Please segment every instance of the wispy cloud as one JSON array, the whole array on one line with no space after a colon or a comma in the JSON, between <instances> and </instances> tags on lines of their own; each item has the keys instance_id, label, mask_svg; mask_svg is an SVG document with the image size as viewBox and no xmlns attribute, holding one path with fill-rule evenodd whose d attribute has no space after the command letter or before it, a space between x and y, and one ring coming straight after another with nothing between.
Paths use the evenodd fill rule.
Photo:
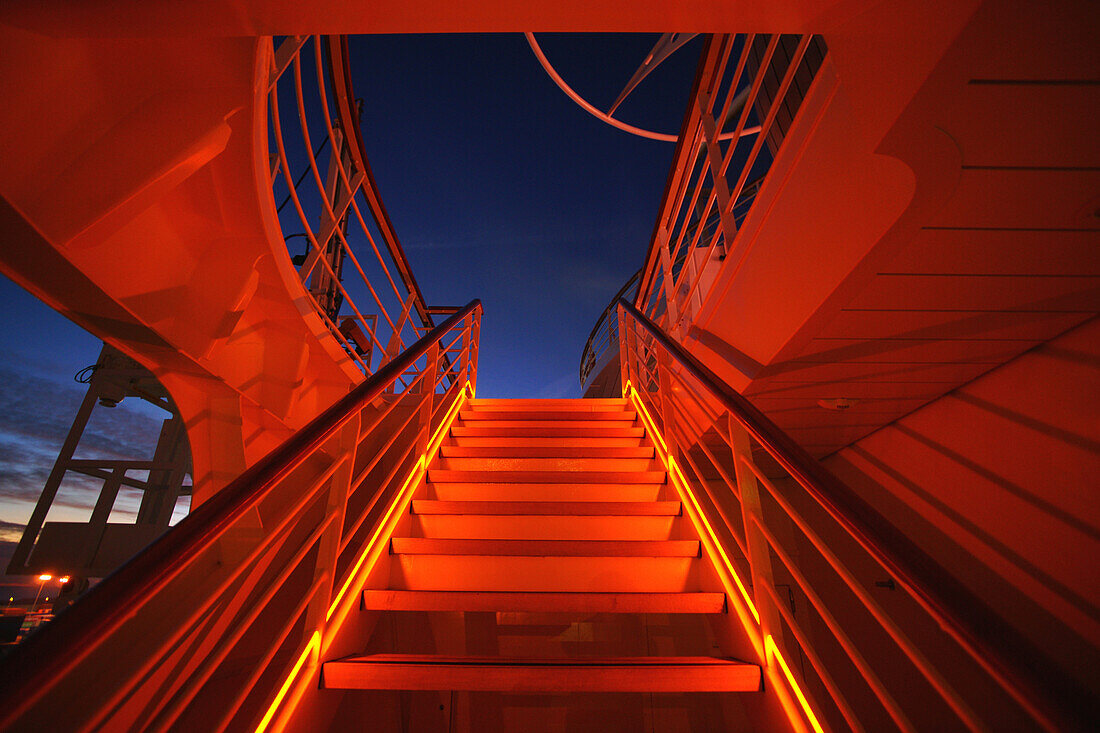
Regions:
<instances>
[{"instance_id":1,"label":"wispy cloud","mask_svg":"<svg viewBox=\"0 0 1100 733\"><path fill-rule=\"evenodd\" d=\"M6 387L0 392L0 520L24 519L40 494L77 411L85 389L82 385L52 375L46 376L27 373L25 369L7 362L0 362L0 378ZM130 409L124 404L115 408L97 408L78 447L76 456L118 459L151 457L160 426L159 421ZM57 508L90 510L98 495L101 482L93 478L71 473L66 476L55 502ZM122 494L117 504L121 514L136 510L135 498Z\"/></svg>"}]
</instances>

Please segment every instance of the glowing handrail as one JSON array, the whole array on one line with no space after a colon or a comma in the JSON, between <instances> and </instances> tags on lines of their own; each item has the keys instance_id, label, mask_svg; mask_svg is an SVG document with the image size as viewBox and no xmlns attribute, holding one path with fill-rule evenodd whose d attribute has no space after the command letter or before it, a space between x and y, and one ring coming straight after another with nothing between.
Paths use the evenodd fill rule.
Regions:
<instances>
[{"instance_id":1,"label":"glowing handrail","mask_svg":"<svg viewBox=\"0 0 1100 733\"><path fill-rule=\"evenodd\" d=\"M674 341L636 307L624 299L618 305L623 359L629 358L630 341L642 332L649 337L648 353L658 346L739 424L858 545L886 571L992 680L1041 726L1051 731L1073 729L1074 711L1084 707L1060 696L1043 667L1030 674L1017 658L1024 642L974 593L935 562L925 552L812 457L760 411ZM906 640L895 638L895 643L925 677L934 681L940 676L916 647L909 648ZM949 699L953 692L933 683L967 726L977 730L983 727L960 699ZM837 572L848 574L838 558L829 553L825 559ZM753 466L752 471L772 489L764 474ZM1007 647L994 641L990 637L1011 640Z\"/></svg>"}]
</instances>

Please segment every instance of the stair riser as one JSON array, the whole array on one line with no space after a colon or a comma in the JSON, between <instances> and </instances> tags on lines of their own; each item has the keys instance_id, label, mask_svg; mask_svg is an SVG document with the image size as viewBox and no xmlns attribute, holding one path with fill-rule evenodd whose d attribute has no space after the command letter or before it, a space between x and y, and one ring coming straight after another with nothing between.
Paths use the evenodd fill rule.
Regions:
<instances>
[{"instance_id":1,"label":"stair riser","mask_svg":"<svg viewBox=\"0 0 1100 733\"><path fill-rule=\"evenodd\" d=\"M690 558L608 557L564 557L409 555L394 556L391 572L390 588L414 590L591 592L683 592L688 589L697 560Z\"/></svg>"},{"instance_id":2,"label":"stair riser","mask_svg":"<svg viewBox=\"0 0 1100 733\"><path fill-rule=\"evenodd\" d=\"M367 610L402 611L496 612L513 613L573 613L577 614L620 613L658 613L662 614L721 613L725 608L725 596L720 593L685 593L667 594L645 593L513 593L368 590L363 592L363 608Z\"/></svg>"},{"instance_id":3,"label":"stair riser","mask_svg":"<svg viewBox=\"0 0 1100 733\"><path fill-rule=\"evenodd\" d=\"M538 666L503 666L499 664L372 664L361 662L331 662L324 665L324 687L330 689L453 690L519 693L530 692L580 693L591 692L667 693L684 692L754 692L760 689L762 671L754 665L701 665L697 667L678 665L637 665L549 668Z\"/></svg>"},{"instance_id":4,"label":"stair riser","mask_svg":"<svg viewBox=\"0 0 1100 733\"><path fill-rule=\"evenodd\" d=\"M630 448L642 446L642 437L594 438L578 437L574 438L552 437L500 437L451 437L452 444L459 447L514 448L541 448L564 449L580 447L589 448L625 447Z\"/></svg>"},{"instance_id":5,"label":"stair riser","mask_svg":"<svg viewBox=\"0 0 1100 733\"><path fill-rule=\"evenodd\" d=\"M498 428L512 430L523 429L535 434L542 430L561 429L587 430L597 428L622 429L634 427L634 420L538 420L474 419L462 418L458 427Z\"/></svg>"},{"instance_id":6,"label":"stair riser","mask_svg":"<svg viewBox=\"0 0 1100 733\"><path fill-rule=\"evenodd\" d=\"M417 517L415 525L419 530L419 536L435 538L533 539L650 540L670 540L674 517L568 516L485 516L426 515Z\"/></svg>"},{"instance_id":7,"label":"stair riser","mask_svg":"<svg viewBox=\"0 0 1100 733\"><path fill-rule=\"evenodd\" d=\"M597 428L589 428L554 425L548 427L546 423L537 423L532 427L523 428L509 427L489 427L475 423L470 426L456 425L451 428L451 435L455 437L563 437L584 438L605 438L640 437L644 436L644 428L638 426L618 427L609 427L605 425Z\"/></svg>"},{"instance_id":8,"label":"stair riser","mask_svg":"<svg viewBox=\"0 0 1100 733\"><path fill-rule=\"evenodd\" d=\"M657 501L662 487L657 484L576 484L500 483L441 483L430 484L425 497L446 501Z\"/></svg>"},{"instance_id":9,"label":"stair riser","mask_svg":"<svg viewBox=\"0 0 1100 733\"><path fill-rule=\"evenodd\" d=\"M629 404L628 400L620 398L578 400L574 399L502 399L482 398L470 400L467 404L467 409L478 411L509 411L513 410L526 411L562 411L577 412L600 411L625 411Z\"/></svg>"},{"instance_id":10,"label":"stair riser","mask_svg":"<svg viewBox=\"0 0 1100 733\"><path fill-rule=\"evenodd\" d=\"M567 447L559 445L549 446L509 446L473 447L449 445L442 445L441 456L452 458L527 458L618 459L654 459L654 449L649 446L626 447L577 446Z\"/></svg>"},{"instance_id":11,"label":"stair riser","mask_svg":"<svg viewBox=\"0 0 1100 733\"><path fill-rule=\"evenodd\" d=\"M394 537L391 542L391 552L396 554L513 556L584 557L696 557L700 555L700 546L697 540L636 541L618 540L543 540L528 538L508 540L496 540L481 538L465 539Z\"/></svg>"},{"instance_id":12,"label":"stair riser","mask_svg":"<svg viewBox=\"0 0 1100 733\"><path fill-rule=\"evenodd\" d=\"M531 516L540 515L553 517L570 516L678 516L682 514L682 504L678 501L644 502L533 502L503 501L469 501L451 502L417 499L412 501L412 513L419 515L493 515Z\"/></svg>"},{"instance_id":13,"label":"stair riser","mask_svg":"<svg viewBox=\"0 0 1100 733\"><path fill-rule=\"evenodd\" d=\"M659 484L665 482L665 471L579 471L496 470L492 472L439 469L433 468L428 471L428 481L435 483L544 483L623 484Z\"/></svg>"},{"instance_id":14,"label":"stair riser","mask_svg":"<svg viewBox=\"0 0 1100 733\"><path fill-rule=\"evenodd\" d=\"M581 458L559 457L523 458L503 457L499 458L483 457L441 457L433 464L433 468L456 471L473 471L489 473L500 471L601 471L630 473L640 471L652 470L656 465L653 458ZM494 480L487 474L483 480L490 481Z\"/></svg>"},{"instance_id":15,"label":"stair riser","mask_svg":"<svg viewBox=\"0 0 1100 733\"><path fill-rule=\"evenodd\" d=\"M568 411L564 410L546 411L502 410L499 411L462 409L459 414L459 419L466 421L494 421L498 420L519 421L573 421L577 420L588 421L633 421L636 417L636 413L632 411L619 410L611 411Z\"/></svg>"}]
</instances>

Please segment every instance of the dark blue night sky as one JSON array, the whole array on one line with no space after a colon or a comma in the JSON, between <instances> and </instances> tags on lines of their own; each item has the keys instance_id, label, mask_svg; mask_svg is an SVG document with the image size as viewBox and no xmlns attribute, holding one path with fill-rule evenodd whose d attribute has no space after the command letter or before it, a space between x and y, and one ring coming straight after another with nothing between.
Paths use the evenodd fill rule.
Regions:
<instances>
[{"instance_id":1,"label":"dark blue night sky","mask_svg":"<svg viewBox=\"0 0 1100 733\"><path fill-rule=\"evenodd\" d=\"M459 305L479 296L484 302L479 397L579 397L577 370L581 349L594 321L610 298L643 262L675 145L633 137L590 116L566 97L544 73L521 35L361 36L350 40L356 94L364 100L362 126L375 179L426 299L432 304ZM0 279L0 299L5 317L0 336L0 369L7 379L0 407L0 521L25 522L83 392L71 375L97 358L99 342L7 281ZM657 39L657 35L545 35L538 36L546 53L569 83L598 107L607 108ZM701 44L697 38L654 73L616 115L632 124L672 133L678 131ZM153 415L138 409L125 429L130 434L157 430Z\"/></svg>"}]
</instances>

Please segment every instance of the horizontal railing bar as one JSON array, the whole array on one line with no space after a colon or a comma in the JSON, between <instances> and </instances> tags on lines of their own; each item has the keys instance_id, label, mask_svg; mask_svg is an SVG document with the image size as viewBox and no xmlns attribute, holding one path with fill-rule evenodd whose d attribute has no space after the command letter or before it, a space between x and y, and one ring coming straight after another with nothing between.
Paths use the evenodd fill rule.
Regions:
<instances>
[{"instance_id":1,"label":"horizontal railing bar","mask_svg":"<svg viewBox=\"0 0 1100 733\"><path fill-rule=\"evenodd\" d=\"M744 558L748 558L747 538L739 535L735 527L727 517L725 512L714 498L709 488L703 478L699 467L689 454L685 451L683 455L696 479L704 487L709 504L713 506L721 519L721 523L733 538Z\"/></svg>"},{"instance_id":2,"label":"horizontal railing bar","mask_svg":"<svg viewBox=\"0 0 1100 733\"><path fill-rule=\"evenodd\" d=\"M404 451L396 461L385 479L379 482L380 488L373 493L367 505L358 515L355 519L352 526L342 535L338 544L338 554L346 551L357 533L361 530L370 513L377 504L381 497L387 493L387 489L396 476L402 465L413 453L416 446L415 441L410 441ZM347 579L342 577L337 580L337 586ZM354 490L358 491L358 484ZM413 416L418 415L414 411Z\"/></svg>"},{"instance_id":3,"label":"horizontal railing bar","mask_svg":"<svg viewBox=\"0 0 1100 733\"><path fill-rule=\"evenodd\" d=\"M779 594L773 586L767 583L761 583L760 586L770 598L773 605L785 622L800 646L802 652L810 662L811 666L829 693L831 698L841 714L854 733L862 733L865 729L828 671L827 667L816 652L784 600L780 598Z\"/></svg>"},{"instance_id":4,"label":"horizontal railing bar","mask_svg":"<svg viewBox=\"0 0 1100 733\"><path fill-rule=\"evenodd\" d=\"M81 598L76 603L14 650L0 669L0 729L9 725L42 697L72 668L106 640L144 605L144 601L174 579L213 542L268 495L279 482L300 466L360 409L381 395L397 376L465 317L481 309L481 301L474 300L363 382L230 483Z\"/></svg>"},{"instance_id":5,"label":"horizontal railing bar","mask_svg":"<svg viewBox=\"0 0 1100 733\"><path fill-rule=\"evenodd\" d=\"M935 666L905 634L884 609L876 602L819 535L810 528L809 524L754 463L741 456L740 461L752 471L792 522L802 533L862 605L914 666L971 730L982 730L977 717L961 697L950 685ZM784 557L782 548L759 520L753 518L777 554ZM798 582L808 596L812 593L804 579ZM793 576L798 577L795 570L789 568ZM821 608L818 613L825 613Z\"/></svg>"},{"instance_id":6,"label":"horizontal railing bar","mask_svg":"<svg viewBox=\"0 0 1100 733\"><path fill-rule=\"evenodd\" d=\"M107 708L115 706L134 685L134 680L148 674L163 659L171 654L179 641L200 624L204 615L230 587L237 582L260 556L286 532L311 505L325 484L351 456L345 454L335 460L319 474L288 509L285 516L269 529L256 545L236 565L186 618L169 630L154 654L150 654L141 667L128 675L109 700L101 701L102 717Z\"/></svg>"},{"instance_id":7,"label":"horizontal railing bar","mask_svg":"<svg viewBox=\"0 0 1100 733\"><path fill-rule=\"evenodd\" d=\"M288 616L287 620L277 633L273 635L263 655L252 664L253 671L248 680L242 685L236 697L231 701L218 724L210 730L224 731L247 697L254 689L256 681L267 670L270 663L309 605L330 579L328 571L322 571Z\"/></svg>"},{"instance_id":8,"label":"horizontal railing bar","mask_svg":"<svg viewBox=\"0 0 1100 733\"><path fill-rule=\"evenodd\" d=\"M174 693L170 705L164 708L155 718L157 730L164 730L171 726L194 697L220 664L267 606L270 601L299 566L300 562L313 547L336 517L336 513L329 513L300 544L291 557L282 566L276 576L268 581L265 589L258 597L252 600L251 607L226 635L219 638L217 647L204 659L196 670L190 671L184 685ZM322 571L321 576L327 576L327 571Z\"/></svg>"},{"instance_id":9,"label":"horizontal railing bar","mask_svg":"<svg viewBox=\"0 0 1100 733\"><path fill-rule=\"evenodd\" d=\"M1056 724L1054 718L1075 719L1075 712L1088 709L1086 701L1077 699L1076 687L1057 672L1041 652L998 616L975 594L812 457L807 452L746 399L680 346L628 301L620 300L620 308L696 378L807 493L922 606L944 631L1040 724L1052 731L1067 727ZM1036 670L1036 675L1027 674L1026 669ZM990 639L1001 639L1004 647Z\"/></svg>"},{"instance_id":10,"label":"horizontal railing bar","mask_svg":"<svg viewBox=\"0 0 1100 733\"><path fill-rule=\"evenodd\" d=\"M827 605L816 592L809 581L801 572L798 566L770 531L756 515L752 514L750 518L767 542L773 553L777 556L823 622L867 684L869 688L898 727L903 731L915 731L916 729L881 679L856 645L841 627L840 623L829 610Z\"/></svg>"}]
</instances>

